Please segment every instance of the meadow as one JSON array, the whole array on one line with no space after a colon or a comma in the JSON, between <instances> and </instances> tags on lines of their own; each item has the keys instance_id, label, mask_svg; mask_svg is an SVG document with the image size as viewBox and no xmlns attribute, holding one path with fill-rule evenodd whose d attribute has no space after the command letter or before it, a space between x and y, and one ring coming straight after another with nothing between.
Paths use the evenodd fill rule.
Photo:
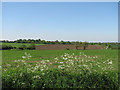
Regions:
<instances>
[{"instance_id":1,"label":"meadow","mask_svg":"<svg viewBox=\"0 0 120 90\"><path fill-rule=\"evenodd\" d=\"M118 50L108 50L102 49L104 50L3 50L2 53L2 80L3 88L101 88L106 89L104 88L117 89L118 87Z\"/></svg>"},{"instance_id":2,"label":"meadow","mask_svg":"<svg viewBox=\"0 0 120 90\"><path fill-rule=\"evenodd\" d=\"M19 47L22 45L30 46L29 45L31 44L29 43L2 43L2 45L4 45L16 47L18 48ZM34 44L37 45L45 45L43 44Z\"/></svg>"}]
</instances>

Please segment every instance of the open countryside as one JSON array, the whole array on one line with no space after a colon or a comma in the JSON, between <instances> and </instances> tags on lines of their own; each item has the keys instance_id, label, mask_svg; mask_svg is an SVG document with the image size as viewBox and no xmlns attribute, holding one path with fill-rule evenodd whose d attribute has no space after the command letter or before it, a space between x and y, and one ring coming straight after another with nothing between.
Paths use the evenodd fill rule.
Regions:
<instances>
[{"instance_id":1,"label":"open countryside","mask_svg":"<svg viewBox=\"0 0 120 90\"><path fill-rule=\"evenodd\" d=\"M0 76L2 80L0 83L0 90L2 84L2 89L26 89L26 88L30 89L34 89L38 88L39 90L50 89L57 89L61 88L66 89L92 89L99 90L97 89L105 90L103 89L114 90L118 90L120 86L119 85L120 81L118 78L120 73L119 71L120 61L118 60L119 56L119 52L120 46L118 42L118 2L67 2L58 2L58 0L53 0L56 2L2 2L2 37L0 40L0 57L2 60L0 64Z\"/></svg>"},{"instance_id":2,"label":"open countryside","mask_svg":"<svg viewBox=\"0 0 120 90\"><path fill-rule=\"evenodd\" d=\"M19 48L23 46L27 47L27 46L33 45L33 43L25 43L3 42L3 46L7 46L15 47L14 44L16 44L17 48L6 49L4 48L2 57L3 73L3 86L5 87L12 88L24 88L28 87L33 88L33 87L38 88L66 88L118 88L118 48L114 48L117 43L87 43L86 49L82 48L83 47L81 42L74 42L73 46L75 48L70 50L67 46L66 49L59 50L35 50L36 48L34 47L38 46L42 46L41 45L45 46L45 44L34 44L33 48L29 49L25 48ZM87 49L87 48L90 44L94 44L92 46L96 45L96 46L100 45L105 48L95 49ZM64 44L52 44L55 45L66 45ZM78 48L81 47L81 49ZM111 46L113 45L114 47Z\"/></svg>"}]
</instances>

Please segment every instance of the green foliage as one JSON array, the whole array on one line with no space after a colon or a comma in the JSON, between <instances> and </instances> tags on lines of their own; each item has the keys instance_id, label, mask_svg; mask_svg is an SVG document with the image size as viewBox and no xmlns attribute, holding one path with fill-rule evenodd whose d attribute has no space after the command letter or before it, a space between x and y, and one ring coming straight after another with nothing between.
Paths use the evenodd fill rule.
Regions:
<instances>
[{"instance_id":1,"label":"green foliage","mask_svg":"<svg viewBox=\"0 0 120 90\"><path fill-rule=\"evenodd\" d=\"M82 51L76 50L50 50L52 51L47 50L43 50L39 51L35 50L4 50L3 53L2 81L2 85L3 89L8 88L56 88L86 88L84 89L93 88L109 89L112 90L117 89L118 85L118 74L117 70L118 62L118 54L117 50L80 50ZM59 67L53 67L56 66L61 66L62 64L66 68L62 69L57 68ZM82 67L81 66L85 64L88 65L89 69ZM59 63L55 65L55 59L58 62L64 62L63 64ZM111 62L112 59L112 64L108 65L108 62ZM28 52L24 54L27 56L23 56L25 51L26 52ZM49 67L48 69L46 68L45 69L42 67ZM101 71L100 71L103 67L104 69L105 70ZM77 54L81 52L82 52L81 55ZM92 68L90 63L92 63L93 67ZM111 66L114 68L109 68L109 66ZM69 67L66 66L70 63ZM33 72L28 72L28 70L32 71ZM65 53L69 53L69 55L67 54L63 54ZM98 70L95 73L94 70ZM31 57L30 59L25 59L28 58ZM26 54L29 53L31 54ZM21 58L22 55L22 60ZM40 70L43 69L45 70Z\"/></svg>"},{"instance_id":2,"label":"green foliage","mask_svg":"<svg viewBox=\"0 0 120 90\"><path fill-rule=\"evenodd\" d=\"M26 45L22 45L18 48L21 50L24 50L28 47Z\"/></svg>"},{"instance_id":3,"label":"green foliage","mask_svg":"<svg viewBox=\"0 0 120 90\"><path fill-rule=\"evenodd\" d=\"M71 50L68 48L66 48L66 50Z\"/></svg>"},{"instance_id":4,"label":"green foliage","mask_svg":"<svg viewBox=\"0 0 120 90\"><path fill-rule=\"evenodd\" d=\"M21 50L22 49L21 46L25 45L27 47L25 48L31 50L35 49L35 45L45 45L43 44L39 44L29 43L31 44L27 43L2 43L3 50L12 49L19 49L19 46ZM7 48L10 47L12 48ZM5 49L6 48L8 49Z\"/></svg>"},{"instance_id":5,"label":"green foliage","mask_svg":"<svg viewBox=\"0 0 120 90\"><path fill-rule=\"evenodd\" d=\"M27 73L27 71L26 70L22 71L20 70L18 71L13 71L9 72L9 77L8 75L4 73L3 77L2 78L2 87L3 89L8 88L87 88L85 89L90 88L94 88L109 89L107 88L112 89L117 89L118 87L117 81L112 79L112 75L116 76L112 73L108 76L107 77L105 73L102 74L98 73L92 73L90 74L85 72L81 74L72 73L59 70L55 69L52 70L48 70L44 72L45 74L46 75L42 75L42 72L34 73ZM22 75L21 73L22 72Z\"/></svg>"},{"instance_id":6,"label":"green foliage","mask_svg":"<svg viewBox=\"0 0 120 90\"><path fill-rule=\"evenodd\" d=\"M60 44L64 44L66 43L62 40L61 39Z\"/></svg>"},{"instance_id":7,"label":"green foliage","mask_svg":"<svg viewBox=\"0 0 120 90\"><path fill-rule=\"evenodd\" d=\"M88 42L84 42L82 43L83 49L84 51L88 46Z\"/></svg>"},{"instance_id":8,"label":"green foliage","mask_svg":"<svg viewBox=\"0 0 120 90\"><path fill-rule=\"evenodd\" d=\"M28 46L27 49L32 50L36 49L35 48L35 44L32 44Z\"/></svg>"},{"instance_id":9,"label":"green foliage","mask_svg":"<svg viewBox=\"0 0 120 90\"><path fill-rule=\"evenodd\" d=\"M78 50L79 46L80 47L81 44L78 40L77 42L76 40L75 45L76 50Z\"/></svg>"},{"instance_id":10,"label":"green foliage","mask_svg":"<svg viewBox=\"0 0 120 90\"><path fill-rule=\"evenodd\" d=\"M10 45L2 45L2 50L6 50L16 48Z\"/></svg>"}]
</instances>

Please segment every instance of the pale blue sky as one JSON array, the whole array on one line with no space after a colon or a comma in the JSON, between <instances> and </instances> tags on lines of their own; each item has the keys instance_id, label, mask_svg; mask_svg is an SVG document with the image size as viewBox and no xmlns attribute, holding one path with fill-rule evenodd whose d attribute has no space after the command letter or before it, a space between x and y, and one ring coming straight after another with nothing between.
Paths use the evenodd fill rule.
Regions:
<instances>
[{"instance_id":1,"label":"pale blue sky","mask_svg":"<svg viewBox=\"0 0 120 90\"><path fill-rule=\"evenodd\" d=\"M3 39L12 40L21 39L19 38L26 39L40 39L38 38L45 40L67 40L71 41L75 40L84 41L117 41L118 39L118 3L116 2L95 2L97 3L89 2L63 2L56 2L58 3L52 2L44 2L46 3L40 2L21 2L15 3L11 2L7 3L4 2L2 5L2 19L3 29L3 33L2 35Z\"/></svg>"}]
</instances>

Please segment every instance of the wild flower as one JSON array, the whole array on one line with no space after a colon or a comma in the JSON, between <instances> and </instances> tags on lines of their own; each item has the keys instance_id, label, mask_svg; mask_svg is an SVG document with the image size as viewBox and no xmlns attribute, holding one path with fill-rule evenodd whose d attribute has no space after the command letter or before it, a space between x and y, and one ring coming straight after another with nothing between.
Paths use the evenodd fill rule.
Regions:
<instances>
[{"instance_id":1,"label":"wild flower","mask_svg":"<svg viewBox=\"0 0 120 90\"><path fill-rule=\"evenodd\" d=\"M14 62L17 62L17 60L14 60Z\"/></svg>"},{"instance_id":2,"label":"wild flower","mask_svg":"<svg viewBox=\"0 0 120 90\"><path fill-rule=\"evenodd\" d=\"M0 71L2 68L2 66L0 66Z\"/></svg>"},{"instance_id":3,"label":"wild flower","mask_svg":"<svg viewBox=\"0 0 120 90\"><path fill-rule=\"evenodd\" d=\"M61 65L59 65L58 67L59 69L63 69L65 68Z\"/></svg>"},{"instance_id":4,"label":"wild flower","mask_svg":"<svg viewBox=\"0 0 120 90\"><path fill-rule=\"evenodd\" d=\"M64 62L58 62L62 64Z\"/></svg>"},{"instance_id":5,"label":"wild flower","mask_svg":"<svg viewBox=\"0 0 120 90\"><path fill-rule=\"evenodd\" d=\"M115 68L112 65L112 61L108 59L107 59L102 62L103 61L99 59L102 59L97 57L98 56L93 56L85 55L85 54L80 52L80 55L70 54L66 53L60 56L53 58L55 60L52 62L49 60L48 59L44 60L39 60L41 61L34 63L36 64L30 64L24 59L27 59L31 57L29 53L28 55L25 51L25 56L24 56L25 58L21 60L16 60L13 62L17 63L17 67L21 67L21 64L23 68L26 68L27 72L27 73L31 74L29 73L34 73L33 79L38 79L42 78L38 75L35 75L38 70L42 75L45 75L45 70L47 70L51 68L52 66L54 67L58 69L62 69L64 71L68 71L76 73L77 72L82 73L84 71L89 72L87 73L97 72L98 70L99 69L103 71L107 72L108 68L109 70L113 70ZM23 75L22 71L19 75L21 78ZM56 65L54 66L54 62ZM21 62L20 64L18 63ZM45 86L44 84L43 86ZM33 85L34 87L34 84Z\"/></svg>"},{"instance_id":6,"label":"wild flower","mask_svg":"<svg viewBox=\"0 0 120 90\"><path fill-rule=\"evenodd\" d=\"M12 82L15 83L15 81Z\"/></svg>"},{"instance_id":7,"label":"wild flower","mask_svg":"<svg viewBox=\"0 0 120 90\"><path fill-rule=\"evenodd\" d=\"M45 75L45 73L42 73L42 75Z\"/></svg>"},{"instance_id":8,"label":"wild flower","mask_svg":"<svg viewBox=\"0 0 120 90\"><path fill-rule=\"evenodd\" d=\"M9 77L11 75L6 75Z\"/></svg>"},{"instance_id":9,"label":"wild flower","mask_svg":"<svg viewBox=\"0 0 120 90\"><path fill-rule=\"evenodd\" d=\"M38 75L34 76L33 75L33 79L38 79L42 78Z\"/></svg>"},{"instance_id":10,"label":"wild flower","mask_svg":"<svg viewBox=\"0 0 120 90\"><path fill-rule=\"evenodd\" d=\"M24 59L27 57L23 56L21 57Z\"/></svg>"},{"instance_id":11,"label":"wild flower","mask_svg":"<svg viewBox=\"0 0 120 90\"><path fill-rule=\"evenodd\" d=\"M49 60L45 60L48 62L49 62Z\"/></svg>"},{"instance_id":12,"label":"wild flower","mask_svg":"<svg viewBox=\"0 0 120 90\"><path fill-rule=\"evenodd\" d=\"M22 71L20 74L20 77L22 77Z\"/></svg>"},{"instance_id":13,"label":"wild flower","mask_svg":"<svg viewBox=\"0 0 120 90\"><path fill-rule=\"evenodd\" d=\"M76 54L72 53L73 56Z\"/></svg>"},{"instance_id":14,"label":"wild flower","mask_svg":"<svg viewBox=\"0 0 120 90\"><path fill-rule=\"evenodd\" d=\"M24 85L26 83L21 83Z\"/></svg>"},{"instance_id":15,"label":"wild flower","mask_svg":"<svg viewBox=\"0 0 120 90\"><path fill-rule=\"evenodd\" d=\"M12 66L9 64L7 64L7 66Z\"/></svg>"},{"instance_id":16,"label":"wild flower","mask_svg":"<svg viewBox=\"0 0 120 90\"><path fill-rule=\"evenodd\" d=\"M57 56L56 58L53 59L58 60Z\"/></svg>"},{"instance_id":17,"label":"wild flower","mask_svg":"<svg viewBox=\"0 0 120 90\"><path fill-rule=\"evenodd\" d=\"M107 64L112 64L112 61L111 61Z\"/></svg>"},{"instance_id":18,"label":"wild flower","mask_svg":"<svg viewBox=\"0 0 120 90\"><path fill-rule=\"evenodd\" d=\"M25 51L25 56L22 56L22 59L28 59L32 57L29 53L28 55Z\"/></svg>"},{"instance_id":19,"label":"wild flower","mask_svg":"<svg viewBox=\"0 0 120 90\"><path fill-rule=\"evenodd\" d=\"M44 69L41 69L42 72Z\"/></svg>"}]
</instances>

